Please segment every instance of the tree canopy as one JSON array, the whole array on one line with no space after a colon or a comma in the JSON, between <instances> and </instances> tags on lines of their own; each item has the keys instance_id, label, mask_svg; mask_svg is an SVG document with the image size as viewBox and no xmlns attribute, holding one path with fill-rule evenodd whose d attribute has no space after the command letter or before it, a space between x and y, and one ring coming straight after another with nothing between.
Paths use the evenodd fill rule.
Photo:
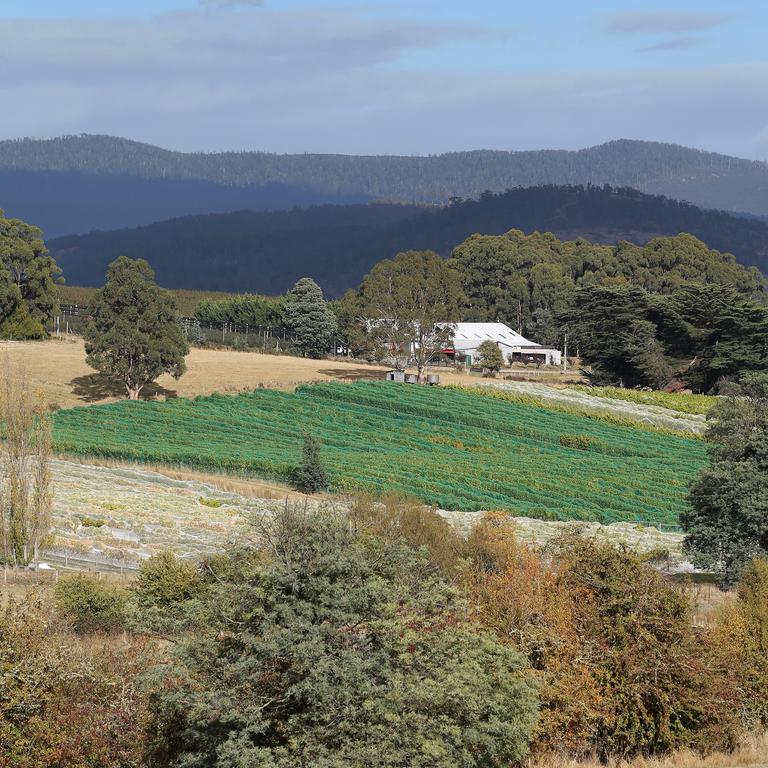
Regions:
<instances>
[{"instance_id":1,"label":"tree canopy","mask_svg":"<svg viewBox=\"0 0 768 768\"><path fill-rule=\"evenodd\" d=\"M337 318L324 299L322 290L311 278L301 278L287 294L283 307L283 322L292 332L292 344L307 357L320 358L329 351L333 336L337 329Z\"/></svg>"},{"instance_id":2,"label":"tree canopy","mask_svg":"<svg viewBox=\"0 0 768 768\"><path fill-rule=\"evenodd\" d=\"M359 311L373 337L377 338L386 356L393 358L401 369L411 356L415 360L418 378L422 380L426 363L449 342L451 337L451 324L458 321L462 296L459 274L434 251L407 251L399 254L393 259L380 261L364 279L358 294Z\"/></svg>"},{"instance_id":3,"label":"tree canopy","mask_svg":"<svg viewBox=\"0 0 768 768\"><path fill-rule=\"evenodd\" d=\"M725 585L733 585L754 556L768 557L768 373L745 375L740 396L729 396L715 406L708 416L710 424L707 432L711 464L705 468L691 490L690 507L681 515L681 522L686 533L685 549L696 564L716 572Z\"/></svg>"},{"instance_id":4,"label":"tree canopy","mask_svg":"<svg viewBox=\"0 0 768 768\"><path fill-rule=\"evenodd\" d=\"M137 399L143 388L165 372L178 379L186 369L184 359L189 349L178 319L174 296L155 284L153 270L146 261L120 257L109 266L105 286L95 293L89 308L89 316L85 331L87 363L99 371L121 380L130 399Z\"/></svg>"},{"instance_id":5,"label":"tree canopy","mask_svg":"<svg viewBox=\"0 0 768 768\"><path fill-rule=\"evenodd\" d=\"M442 768L507 765L524 757L536 717L536 692L521 655L471 625L466 606L418 553L399 542L388 545L368 539L340 517L288 508L261 531L270 555L247 549L211 560L207 568L207 589L193 613L197 636L180 642L162 685L156 686L150 703L153 766L187 765L191 768L244 768L255 765L282 768L305 765L329 768L368 765L397 768Z\"/></svg>"},{"instance_id":6,"label":"tree canopy","mask_svg":"<svg viewBox=\"0 0 768 768\"><path fill-rule=\"evenodd\" d=\"M450 263L461 273L463 290L467 298L464 320L503 322L538 341L538 336L547 336L550 343L553 330L558 335L554 316L568 306L577 288L632 285L652 293L669 295L691 282L730 286L746 297L761 294L766 280L756 269L739 265L732 256L712 250L694 236L687 234L653 239L642 247L624 240L613 246L596 244L580 238L573 241L562 241L550 233L525 234L519 230L511 230L503 235L473 235L454 249Z\"/></svg>"},{"instance_id":7,"label":"tree canopy","mask_svg":"<svg viewBox=\"0 0 768 768\"><path fill-rule=\"evenodd\" d=\"M58 306L57 285L61 271L45 246L42 233L39 229L18 219L7 219L0 209L0 336L9 336L14 338L41 337L45 325L51 320Z\"/></svg>"},{"instance_id":8,"label":"tree canopy","mask_svg":"<svg viewBox=\"0 0 768 768\"><path fill-rule=\"evenodd\" d=\"M660 387L673 376L679 377L691 388L700 392L713 391L725 380L736 381L746 373L768 369L768 306L751 299L729 285L686 283L667 295L653 293L632 285L596 286L576 290L566 308L557 315L558 322L578 347L582 361L592 368L590 374L595 383L617 383L623 386L643 386Z\"/></svg>"}]
</instances>

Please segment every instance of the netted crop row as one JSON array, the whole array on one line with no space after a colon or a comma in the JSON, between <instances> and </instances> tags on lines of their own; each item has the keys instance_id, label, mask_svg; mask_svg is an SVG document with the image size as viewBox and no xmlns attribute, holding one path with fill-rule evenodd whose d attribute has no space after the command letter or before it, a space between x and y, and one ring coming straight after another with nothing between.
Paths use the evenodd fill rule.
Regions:
<instances>
[{"instance_id":1,"label":"netted crop row","mask_svg":"<svg viewBox=\"0 0 768 768\"><path fill-rule=\"evenodd\" d=\"M447 509L507 509L517 514L554 519L675 521L685 505L686 486L706 461L702 441L645 432L529 405L505 402L466 391L359 381L356 385L331 383L300 387L294 394L261 389L239 396L216 395L192 400L176 399L165 402L124 402L60 412L55 417L54 440L59 451L286 479L299 459L304 432L322 440L322 453L335 489L401 490ZM561 444L562 435L584 435L590 447L584 451Z\"/></svg>"}]
</instances>

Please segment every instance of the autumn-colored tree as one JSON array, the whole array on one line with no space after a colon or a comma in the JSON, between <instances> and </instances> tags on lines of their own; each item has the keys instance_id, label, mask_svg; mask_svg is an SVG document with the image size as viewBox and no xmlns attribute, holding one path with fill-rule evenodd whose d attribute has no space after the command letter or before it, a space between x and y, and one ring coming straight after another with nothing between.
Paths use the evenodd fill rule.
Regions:
<instances>
[{"instance_id":1,"label":"autumn-colored tree","mask_svg":"<svg viewBox=\"0 0 768 768\"><path fill-rule=\"evenodd\" d=\"M512 524L497 515L484 520L469 541L476 563L469 582L481 623L525 654L542 679L542 719L536 735L539 750L565 748L574 754L623 757L664 752L688 746L703 750L732 745L738 731L733 690L723 672L702 649L692 626L692 605L688 596L634 554L579 536L566 537L541 553L515 543Z\"/></svg>"}]
</instances>

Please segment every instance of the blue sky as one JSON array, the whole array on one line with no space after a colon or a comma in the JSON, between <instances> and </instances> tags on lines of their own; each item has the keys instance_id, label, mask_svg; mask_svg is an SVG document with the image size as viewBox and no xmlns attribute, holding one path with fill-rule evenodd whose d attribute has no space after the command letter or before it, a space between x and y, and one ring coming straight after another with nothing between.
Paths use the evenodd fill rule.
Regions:
<instances>
[{"instance_id":1,"label":"blue sky","mask_svg":"<svg viewBox=\"0 0 768 768\"><path fill-rule=\"evenodd\" d=\"M182 150L261 149L270 151L420 154L465 149L577 148L624 137L674 142L745 157L768 160L768 2L685 0L622 2L618 0L474 0L382 0L370 2L303 0L0 0L0 98L19 107L0 116L0 138L87 132L117 134Z\"/></svg>"}]
</instances>

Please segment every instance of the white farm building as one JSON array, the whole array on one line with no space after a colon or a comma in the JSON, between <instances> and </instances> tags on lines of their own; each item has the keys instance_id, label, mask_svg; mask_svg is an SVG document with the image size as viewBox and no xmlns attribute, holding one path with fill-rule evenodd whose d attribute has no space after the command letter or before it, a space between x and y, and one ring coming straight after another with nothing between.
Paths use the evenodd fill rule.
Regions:
<instances>
[{"instance_id":1,"label":"white farm building","mask_svg":"<svg viewBox=\"0 0 768 768\"><path fill-rule=\"evenodd\" d=\"M454 356L458 360L475 361L480 344L488 340L495 342L508 362L532 362L547 365L560 365L562 359L560 350L542 346L527 339L503 323L488 323L460 322L453 324L453 347L443 351Z\"/></svg>"}]
</instances>

